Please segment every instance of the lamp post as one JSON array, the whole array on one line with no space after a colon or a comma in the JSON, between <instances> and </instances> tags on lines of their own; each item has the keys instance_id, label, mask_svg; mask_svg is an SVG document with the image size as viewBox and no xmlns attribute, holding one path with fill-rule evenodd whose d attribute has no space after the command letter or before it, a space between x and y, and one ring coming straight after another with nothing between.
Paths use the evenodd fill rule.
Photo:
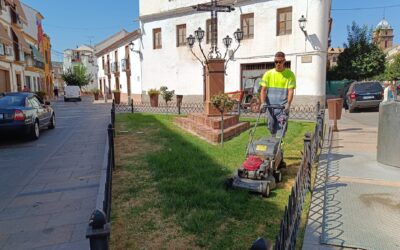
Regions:
<instances>
[{"instance_id":1,"label":"lamp post","mask_svg":"<svg viewBox=\"0 0 400 250\"><path fill-rule=\"evenodd\" d=\"M199 27L198 29L194 31L194 37L191 33L186 39L187 39L187 44L189 47L191 52L202 65L203 66L207 65L210 59L221 59L221 55L218 50L218 47L216 46L212 48L213 53L210 52L207 57L205 54L202 45L202 43L204 36L205 31L203 30ZM240 43L243 38L243 30L242 32L239 28L234 32L233 36L235 39L237 43L237 47L233 50L233 52L229 57L225 64L225 70L227 65L227 64L231 58L233 58L234 55L240 46ZM222 39L224 45L226 50L225 51L224 57L222 59L226 60L225 59L228 53L228 49L230 48L233 39L228 35L226 37ZM198 45L202 55L203 59L199 59L201 58L195 54L193 50L193 47L196 41L198 42Z\"/></svg>"},{"instance_id":2,"label":"lamp post","mask_svg":"<svg viewBox=\"0 0 400 250\"><path fill-rule=\"evenodd\" d=\"M205 115L215 115L216 113L212 106L210 102L212 96L220 92L224 92L224 77L226 70L227 64L233 57L236 52L240 46L240 43L243 38L243 33L239 28L234 32L233 36L237 42L237 46L229 56L227 60L225 60L228 53L228 50L232 44L233 39L228 35L224 38L222 40L226 50L223 59L216 45L211 45L210 53L206 56L203 49L202 44L205 32L199 27L194 33L195 35L190 34L186 39L191 52L195 58L199 61L202 66L203 70L203 83L204 85L203 100L205 103ZM201 54L199 57L193 50L193 47L196 42L197 41Z\"/></svg>"}]
</instances>

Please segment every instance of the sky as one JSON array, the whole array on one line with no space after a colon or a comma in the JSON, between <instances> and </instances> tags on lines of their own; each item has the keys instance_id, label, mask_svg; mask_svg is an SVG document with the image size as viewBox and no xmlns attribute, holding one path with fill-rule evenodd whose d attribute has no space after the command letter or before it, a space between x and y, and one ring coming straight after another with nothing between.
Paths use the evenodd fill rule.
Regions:
<instances>
[{"instance_id":1,"label":"sky","mask_svg":"<svg viewBox=\"0 0 400 250\"><path fill-rule=\"evenodd\" d=\"M347 43L347 26L350 26L354 20L359 26L366 25L370 27L376 28L376 25L385 17L394 30L394 45L400 44L400 20L399 16L400 10L400 0L332 0L332 9L333 25L331 34L332 42L331 47L343 47L343 43Z\"/></svg>"},{"instance_id":2,"label":"sky","mask_svg":"<svg viewBox=\"0 0 400 250\"><path fill-rule=\"evenodd\" d=\"M138 28L139 4L139 0L20 0L24 3L39 11L45 18L42 23L45 32L50 36L52 45L52 58L56 61L62 61L62 54L65 49L70 49L83 44L94 45L123 29L125 29L130 32ZM354 21L360 26L365 24L369 27L375 27L380 21L384 17L394 29L394 45L400 44L400 19L396 12L400 13L400 0L332 0L332 10L333 24L331 36L332 40L331 47L342 47L347 40L347 27Z\"/></svg>"},{"instance_id":3,"label":"sky","mask_svg":"<svg viewBox=\"0 0 400 250\"><path fill-rule=\"evenodd\" d=\"M102 41L123 29L125 29L130 32L138 28L138 22L137 22L139 10L138 4L139 0L20 0L41 13L44 17L42 24L45 33L50 36L52 47L52 61L63 61L63 51L67 49L72 49L83 44L94 45Z\"/></svg>"}]
</instances>

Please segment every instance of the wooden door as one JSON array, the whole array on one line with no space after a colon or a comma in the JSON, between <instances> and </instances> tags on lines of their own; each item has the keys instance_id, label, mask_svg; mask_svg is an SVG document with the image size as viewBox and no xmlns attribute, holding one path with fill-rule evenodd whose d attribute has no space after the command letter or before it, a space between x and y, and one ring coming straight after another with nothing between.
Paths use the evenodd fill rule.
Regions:
<instances>
[{"instance_id":1,"label":"wooden door","mask_svg":"<svg viewBox=\"0 0 400 250\"><path fill-rule=\"evenodd\" d=\"M0 70L0 93L4 92L8 92L12 90L11 89L9 78L9 72L4 70Z\"/></svg>"}]
</instances>

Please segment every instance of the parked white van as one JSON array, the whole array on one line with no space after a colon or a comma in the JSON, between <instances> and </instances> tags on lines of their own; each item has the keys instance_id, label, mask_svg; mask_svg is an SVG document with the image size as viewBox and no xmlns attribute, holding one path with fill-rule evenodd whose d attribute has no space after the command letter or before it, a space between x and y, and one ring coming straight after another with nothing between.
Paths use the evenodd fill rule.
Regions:
<instances>
[{"instance_id":1,"label":"parked white van","mask_svg":"<svg viewBox=\"0 0 400 250\"><path fill-rule=\"evenodd\" d=\"M81 101L81 92L79 86L68 86L68 85L64 87L65 92L64 97L64 101L66 102L70 100L76 100Z\"/></svg>"}]
</instances>

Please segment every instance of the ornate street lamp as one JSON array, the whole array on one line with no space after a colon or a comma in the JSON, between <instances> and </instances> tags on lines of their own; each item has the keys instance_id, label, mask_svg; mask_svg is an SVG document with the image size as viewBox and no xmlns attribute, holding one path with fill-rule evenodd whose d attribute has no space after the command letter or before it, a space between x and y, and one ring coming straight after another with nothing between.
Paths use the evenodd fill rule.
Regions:
<instances>
[{"instance_id":1,"label":"ornate street lamp","mask_svg":"<svg viewBox=\"0 0 400 250\"><path fill-rule=\"evenodd\" d=\"M306 34L307 33L306 30L306 26L307 20L304 16L303 14L300 19L298 21L300 29Z\"/></svg>"},{"instance_id":2,"label":"ornate street lamp","mask_svg":"<svg viewBox=\"0 0 400 250\"><path fill-rule=\"evenodd\" d=\"M228 37L230 36L228 35L224 38L223 39L223 43L225 46L227 50L230 46L232 42L232 38Z\"/></svg>"},{"instance_id":3,"label":"ornate street lamp","mask_svg":"<svg viewBox=\"0 0 400 250\"><path fill-rule=\"evenodd\" d=\"M233 35L238 44L236 48L233 51L231 55L229 55L228 59L225 63L225 71L229 61L234 57L234 55L240 46L240 43L243 38L244 33L238 28L234 33ZM226 53L225 51L224 59L225 59L229 48L232 42L232 38L231 38L228 36L224 38L223 41L226 48Z\"/></svg>"},{"instance_id":4,"label":"ornate street lamp","mask_svg":"<svg viewBox=\"0 0 400 250\"><path fill-rule=\"evenodd\" d=\"M195 37L194 36L190 34L189 37L185 38L187 39L187 43L192 50L192 48L195 42Z\"/></svg>"},{"instance_id":5,"label":"ornate street lamp","mask_svg":"<svg viewBox=\"0 0 400 250\"><path fill-rule=\"evenodd\" d=\"M195 36L199 43L201 42L204 37L204 32L205 34L204 29L203 31L200 27L194 32L195 34Z\"/></svg>"},{"instance_id":6,"label":"ornate street lamp","mask_svg":"<svg viewBox=\"0 0 400 250\"><path fill-rule=\"evenodd\" d=\"M240 44L240 41L243 40L244 33L239 28L234 32L234 36L237 42Z\"/></svg>"}]
</instances>

